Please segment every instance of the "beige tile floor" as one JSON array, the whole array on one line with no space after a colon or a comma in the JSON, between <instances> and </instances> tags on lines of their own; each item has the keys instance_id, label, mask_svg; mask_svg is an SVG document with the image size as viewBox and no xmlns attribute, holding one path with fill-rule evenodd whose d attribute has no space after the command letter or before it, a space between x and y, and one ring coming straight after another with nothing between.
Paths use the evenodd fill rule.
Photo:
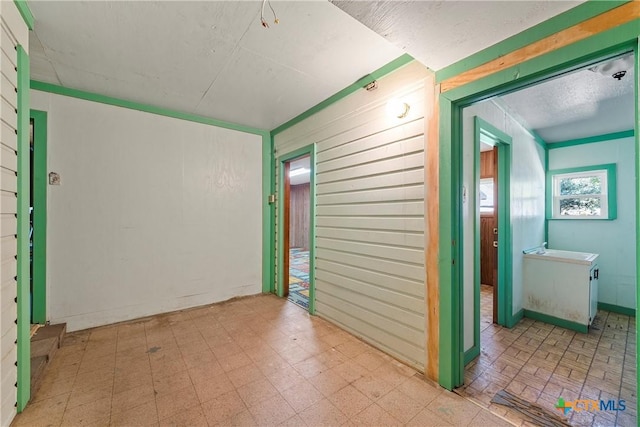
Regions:
<instances>
[{"instance_id":1,"label":"beige tile floor","mask_svg":"<svg viewBox=\"0 0 640 427\"><path fill-rule=\"evenodd\" d=\"M156 316L146 319L69 334L48 370L42 386L23 413L16 417L13 426L152 425L156 426L255 425L336 426L340 425L505 426L509 424L479 405L425 381L421 375L318 317L313 317L285 299L265 295L240 299L196 309Z\"/></svg>"},{"instance_id":2,"label":"beige tile floor","mask_svg":"<svg viewBox=\"0 0 640 427\"><path fill-rule=\"evenodd\" d=\"M567 401L578 399L625 399L627 410L620 412L605 411L597 412L570 412L569 423L578 426L637 426L636 389L636 339L635 318L600 310L588 334L582 334L525 318L511 330L492 324L492 288L483 284L481 295L481 355L467 366L465 372L465 386L457 391L516 423L520 418L500 406L489 402L498 390L504 389L553 411L560 395Z\"/></svg>"}]
</instances>

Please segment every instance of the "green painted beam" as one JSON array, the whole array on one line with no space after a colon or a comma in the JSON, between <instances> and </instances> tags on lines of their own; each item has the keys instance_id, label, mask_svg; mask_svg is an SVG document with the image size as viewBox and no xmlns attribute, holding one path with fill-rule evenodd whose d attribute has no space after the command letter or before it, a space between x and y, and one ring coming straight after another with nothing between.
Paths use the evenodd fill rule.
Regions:
<instances>
[{"instance_id":1,"label":"green painted beam","mask_svg":"<svg viewBox=\"0 0 640 427\"><path fill-rule=\"evenodd\" d=\"M550 149L555 149L569 147L579 145L608 141L626 138L633 137L635 133L633 129L624 131L611 133L576 139L556 142L548 143L547 148Z\"/></svg>"},{"instance_id":2,"label":"green painted beam","mask_svg":"<svg viewBox=\"0 0 640 427\"><path fill-rule=\"evenodd\" d=\"M508 38L440 70L436 71L436 79L438 83L484 64L528 45L591 18L629 2L627 1L588 1L522 32Z\"/></svg>"},{"instance_id":3,"label":"green painted beam","mask_svg":"<svg viewBox=\"0 0 640 427\"><path fill-rule=\"evenodd\" d=\"M633 51L638 35L640 19L629 22L608 30L541 56L529 60L512 67L506 68L480 79L446 92L446 96L452 100L458 100L465 105L519 88L539 82L546 78L582 68L609 58Z\"/></svg>"},{"instance_id":4,"label":"green painted beam","mask_svg":"<svg viewBox=\"0 0 640 427\"><path fill-rule=\"evenodd\" d=\"M48 173L47 168L47 111L30 110L30 117L33 121L34 130L33 173L33 225L32 282L33 287L32 296L32 308L31 319L33 323L43 324L47 322L46 269L47 202Z\"/></svg>"},{"instance_id":5,"label":"green painted beam","mask_svg":"<svg viewBox=\"0 0 640 427\"><path fill-rule=\"evenodd\" d=\"M90 92L60 86L33 80L31 82L31 89L96 102L149 113L183 120L195 122L238 131L259 135L264 137L269 135L268 131L252 127L229 122L207 117L173 110L169 109L116 98Z\"/></svg>"},{"instance_id":6,"label":"green painted beam","mask_svg":"<svg viewBox=\"0 0 640 427\"><path fill-rule=\"evenodd\" d=\"M26 0L13 0L16 6L29 30L33 30L34 26L34 17L28 5Z\"/></svg>"},{"instance_id":7,"label":"green painted beam","mask_svg":"<svg viewBox=\"0 0 640 427\"><path fill-rule=\"evenodd\" d=\"M405 54L362 78L328 98L306 111L283 124L272 130L272 135L276 135L300 122L326 108L347 96L362 88L373 81L378 79L398 69L414 60L410 55Z\"/></svg>"},{"instance_id":8,"label":"green painted beam","mask_svg":"<svg viewBox=\"0 0 640 427\"><path fill-rule=\"evenodd\" d=\"M18 118L17 122L18 132L18 166L17 184L18 188L17 213L17 353L17 411L20 412L24 409L30 398L30 271L30 256L29 239L30 217L29 213L30 201L30 163L29 74L29 57L22 46L17 46L18 90Z\"/></svg>"}]
</instances>

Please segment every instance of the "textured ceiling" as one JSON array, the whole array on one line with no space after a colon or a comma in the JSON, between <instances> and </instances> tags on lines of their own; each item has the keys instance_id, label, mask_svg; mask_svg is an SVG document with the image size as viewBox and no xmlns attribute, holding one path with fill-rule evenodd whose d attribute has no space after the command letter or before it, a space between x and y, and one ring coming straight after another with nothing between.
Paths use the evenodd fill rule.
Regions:
<instances>
[{"instance_id":1,"label":"textured ceiling","mask_svg":"<svg viewBox=\"0 0 640 427\"><path fill-rule=\"evenodd\" d=\"M34 79L124 99L206 116L268 130L273 129L406 52L434 70L440 69L577 5L581 1L333 1L272 1L281 23L275 25L269 8L265 14L272 28L266 29L260 25L260 1L44 1L30 0L29 4L36 19L30 42L31 72ZM498 101L549 142L564 140L633 128L633 74L619 81L585 70L504 96Z\"/></svg>"},{"instance_id":2,"label":"textured ceiling","mask_svg":"<svg viewBox=\"0 0 640 427\"><path fill-rule=\"evenodd\" d=\"M478 0L456 1L408 1L396 0L374 1L348 0L349 1L331 0L334 4L365 25L433 70L438 70L574 7L584 1L494 1Z\"/></svg>"},{"instance_id":3,"label":"textured ceiling","mask_svg":"<svg viewBox=\"0 0 640 427\"><path fill-rule=\"evenodd\" d=\"M30 42L32 79L110 96L206 116L269 130L289 120L404 53L326 1L271 2L281 23L275 25L269 7L264 13L272 28L266 29L260 25L260 2L248 1L110 1L30 1L29 5L36 19Z\"/></svg>"},{"instance_id":4,"label":"textured ceiling","mask_svg":"<svg viewBox=\"0 0 640 427\"><path fill-rule=\"evenodd\" d=\"M536 85L500 97L499 101L513 114L519 116L519 120L548 143L581 138L633 129L635 113L634 102L634 84L635 74L633 68L627 68L627 74L620 80L614 79L610 73L601 74L587 68L558 77Z\"/></svg>"}]
</instances>

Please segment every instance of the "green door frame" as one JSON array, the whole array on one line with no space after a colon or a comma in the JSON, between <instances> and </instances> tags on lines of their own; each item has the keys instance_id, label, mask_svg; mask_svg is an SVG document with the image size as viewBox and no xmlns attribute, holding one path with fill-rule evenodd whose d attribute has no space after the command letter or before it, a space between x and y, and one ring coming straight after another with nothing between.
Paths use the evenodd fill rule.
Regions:
<instances>
[{"instance_id":1,"label":"green door frame","mask_svg":"<svg viewBox=\"0 0 640 427\"><path fill-rule=\"evenodd\" d=\"M513 138L476 115L474 122L474 190L472 201L475 208L474 234L474 345L464 353L464 364L466 365L480 354L480 243L480 212L477 198L479 190L480 176L480 142L484 142L498 148L498 246L497 263L498 267L497 276L497 323L504 326L511 327L520 319L513 316L512 280L512 242L510 214L510 175L512 156L511 144Z\"/></svg>"},{"instance_id":2,"label":"green door frame","mask_svg":"<svg viewBox=\"0 0 640 427\"><path fill-rule=\"evenodd\" d=\"M278 216L280 218L284 209L284 184L285 180L284 171L284 164L289 161L309 155L310 159L310 211L309 242L309 314L315 314L315 225L315 210L316 202L315 179L315 144L311 144L289 153L284 154L278 157L279 174L278 178ZM290 276L284 272L284 246L282 238L284 234L284 226L283 221L278 220L278 278L277 295L283 297L284 280Z\"/></svg>"},{"instance_id":3,"label":"green door frame","mask_svg":"<svg viewBox=\"0 0 640 427\"><path fill-rule=\"evenodd\" d=\"M30 314L31 310L30 279L29 219L30 195L30 143L29 139L30 127L29 112L30 70L29 57L24 48L18 44L17 49L18 92L17 125L17 155L18 159L17 172L17 298L17 409L18 413L24 409L30 398L30 360L31 356L30 335Z\"/></svg>"},{"instance_id":4,"label":"green door frame","mask_svg":"<svg viewBox=\"0 0 640 427\"><path fill-rule=\"evenodd\" d=\"M638 20L634 20L559 49L497 72L473 82L440 94L439 101L440 110L439 176L441 189L439 199L440 234L439 261L440 285L439 384L450 390L463 384L464 378L463 325L462 311L462 257L461 174L462 170L461 113L463 108L481 100L531 85L552 76L575 70L625 52L634 51L638 67ZM640 148L638 130L638 82L636 76L636 122L635 126L636 166L638 170ZM640 199L636 207L637 263L640 258ZM636 179L636 194L640 194L640 185ZM640 281L637 268L636 287ZM640 303L640 292L636 292L638 299Z\"/></svg>"},{"instance_id":5,"label":"green door frame","mask_svg":"<svg viewBox=\"0 0 640 427\"><path fill-rule=\"evenodd\" d=\"M47 112L32 109L29 116L33 122L33 141L34 145L33 178L33 231L32 240L33 244L32 261L32 323L43 324L47 322L46 271L46 246L47 210Z\"/></svg>"}]
</instances>

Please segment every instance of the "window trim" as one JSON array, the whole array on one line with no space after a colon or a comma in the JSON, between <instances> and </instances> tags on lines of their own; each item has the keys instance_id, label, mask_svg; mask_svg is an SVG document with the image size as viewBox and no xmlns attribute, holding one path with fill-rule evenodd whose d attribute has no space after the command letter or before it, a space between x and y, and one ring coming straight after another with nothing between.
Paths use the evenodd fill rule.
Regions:
<instances>
[{"instance_id":1,"label":"window trim","mask_svg":"<svg viewBox=\"0 0 640 427\"><path fill-rule=\"evenodd\" d=\"M546 218L549 220L613 220L617 218L617 196L616 163L606 164L551 170L546 172ZM606 213L598 217L590 216L566 216L564 217L555 215L555 203L558 198L555 196L554 177L561 175L582 175L590 173L601 172L606 174L606 188L602 195L597 197L606 197L607 205Z\"/></svg>"}]
</instances>

